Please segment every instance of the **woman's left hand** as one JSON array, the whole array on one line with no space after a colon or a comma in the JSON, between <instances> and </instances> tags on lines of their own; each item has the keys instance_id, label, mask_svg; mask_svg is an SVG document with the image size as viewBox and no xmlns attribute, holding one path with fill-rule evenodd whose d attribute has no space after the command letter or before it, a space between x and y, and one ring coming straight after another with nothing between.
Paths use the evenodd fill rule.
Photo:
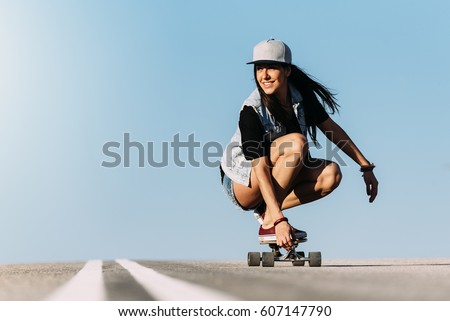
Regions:
<instances>
[{"instance_id":1,"label":"woman's left hand","mask_svg":"<svg viewBox=\"0 0 450 321\"><path fill-rule=\"evenodd\" d=\"M374 201L378 193L378 182L373 172L374 171L368 171L363 173L364 183L365 181L367 195L370 196L369 201L371 203Z\"/></svg>"}]
</instances>

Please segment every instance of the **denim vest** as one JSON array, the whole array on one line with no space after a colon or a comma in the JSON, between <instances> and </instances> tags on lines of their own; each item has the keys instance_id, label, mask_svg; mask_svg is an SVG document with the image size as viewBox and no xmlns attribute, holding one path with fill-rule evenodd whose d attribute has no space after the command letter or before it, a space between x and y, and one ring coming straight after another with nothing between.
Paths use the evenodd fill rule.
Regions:
<instances>
[{"instance_id":1,"label":"denim vest","mask_svg":"<svg viewBox=\"0 0 450 321\"><path fill-rule=\"evenodd\" d=\"M241 135L239 126L232 137L223 154L221 161L221 166L225 174L233 181L249 187L251 168L252 170L251 162L245 159L242 147ZM259 116L265 132L265 136L273 140L286 134L286 130L285 126L276 121L267 108L262 104L259 92L256 88L244 102L241 109L245 106L252 106ZM307 129L303 104L301 94L289 83L289 88L292 99L292 105L302 133L307 136Z\"/></svg>"}]
</instances>

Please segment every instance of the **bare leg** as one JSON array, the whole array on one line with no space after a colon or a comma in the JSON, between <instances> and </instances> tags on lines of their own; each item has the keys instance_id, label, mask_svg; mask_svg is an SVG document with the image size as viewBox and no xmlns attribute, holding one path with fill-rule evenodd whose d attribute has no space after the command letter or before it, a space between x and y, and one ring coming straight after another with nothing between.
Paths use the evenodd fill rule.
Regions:
<instances>
[{"instance_id":1,"label":"bare leg","mask_svg":"<svg viewBox=\"0 0 450 321\"><path fill-rule=\"evenodd\" d=\"M272 182L276 198L281 208L285 198L295 185L293 184L298 176L303 167L303 161L308 151L307 141L305 136L300 134L290 134L277 139L272 143L270 153L270 160L272 164ZM264 219L263 228L268 228L272 226L274 221L272 215L268 207Z\"/></svg>"},{"instance_id":2,"label":"bare leg","mask_svg":"<svg viewBox=\"0 0 450 321\"><path fill-rule=\"evenodd\" d=\"M308 163L307 166L303 166L303 160L306 149L306 141L302 135L292 134L282 137L274 142L271 149L271 161L273 165L272 173L274 189L282 210L317 200L329 194L339 185L342 176L339 167L336 163L324 160L318 159ZM239 203L245 208L254 208L263 201L258 182L255 175L251 175L250 186L233 183L234 193ZM273 222L270 215L265 215L264 228L272 226Z\"/></svg>"},{"instance_id":3,"label":"bare leg","mask_svg":"<svg viewBox=\"0 0 450 321\"><path fill-rule=\"evenodd\" d=\"M318 159L314 159L314 167L308 166L303 167L294 183L294 187L282 202L282 210L315 201L329 194L340 185L342 175L339 166L334 162Z\"/></svg>"},{"instance_id":4,"label":"bare leg","mask_svg":"<svg viewBox=\"0 0 450 321\"><path fill-rule=\"evenodd\" d=\"M283 136L277 139L272 143L270 153L270 162L272 166L271 170L273 187L277 202L281 205L284 199L294 186L293 182L302 168L303 160L307 152L307 142L304 135L294 133ZM251 179L249 187L234 183L233 184L234 193L239 203L245 208L251 208L255 207L263 200L259 186L258 180L256 179L255 175L251 175ZM270 213L264 217L267 220L264 225L268 225L273 224Z\"/></svg>"}]
</instances>

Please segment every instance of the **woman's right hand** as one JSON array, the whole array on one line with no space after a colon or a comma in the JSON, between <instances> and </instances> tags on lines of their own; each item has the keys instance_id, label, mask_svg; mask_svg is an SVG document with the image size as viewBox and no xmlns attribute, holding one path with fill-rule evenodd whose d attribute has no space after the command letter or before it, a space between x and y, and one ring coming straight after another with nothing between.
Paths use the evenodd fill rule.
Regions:
<instances>
[{"instance_id":1,"label":"woman's right hand","mask_svg":"<svg viewBox=\"0 0 450 321\"><path fill-rule=\"evenodd\" d=\"M293 243L292 244L291 228L290 224L285 221L278 224L277 224L275 228L277 245L287 250L291 250Z\"/></svg>"}]
</instances>

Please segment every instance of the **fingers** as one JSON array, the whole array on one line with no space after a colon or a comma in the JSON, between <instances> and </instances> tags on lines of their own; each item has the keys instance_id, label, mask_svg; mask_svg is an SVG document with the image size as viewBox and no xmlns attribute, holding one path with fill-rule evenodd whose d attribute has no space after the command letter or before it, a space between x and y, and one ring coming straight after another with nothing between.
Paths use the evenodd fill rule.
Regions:
<instances>
[{"instance_id":1,"label":"fingers","mask_svg":"<svg viewBox=\"0 0 450 321\"><path fill-rule=\"evenodd\" d=\"M279 239L281 240L277 241L277 245L284 248L284 249L289 250L291 249L293 244L291 239L289 235L287 238L281 238Z\"/></svg>"},{"instance_id":2,"label":"fingers","mask_svg":"<svg viewBox=\"0 0 450 321\"><path fill-rule=\"evenodd\" d=\"M371 189L371 191L369 201L371 204L374 201L378 193L378 183L374 184L372 184Z\"/></svg>"},{"instance_id":3,"label":"fingers","mask_svg":"<svg viewBox=\"0 0 450 321\"><path fill-rule=\"evenodd\" d=\"M286 224L282 223L278 225L277 226L276 231L277 241L277 245L284 248L284 249L289 250L291 249L293 245L291 237L291 228L289 224Z\"/></svg>"}]
</instances>

